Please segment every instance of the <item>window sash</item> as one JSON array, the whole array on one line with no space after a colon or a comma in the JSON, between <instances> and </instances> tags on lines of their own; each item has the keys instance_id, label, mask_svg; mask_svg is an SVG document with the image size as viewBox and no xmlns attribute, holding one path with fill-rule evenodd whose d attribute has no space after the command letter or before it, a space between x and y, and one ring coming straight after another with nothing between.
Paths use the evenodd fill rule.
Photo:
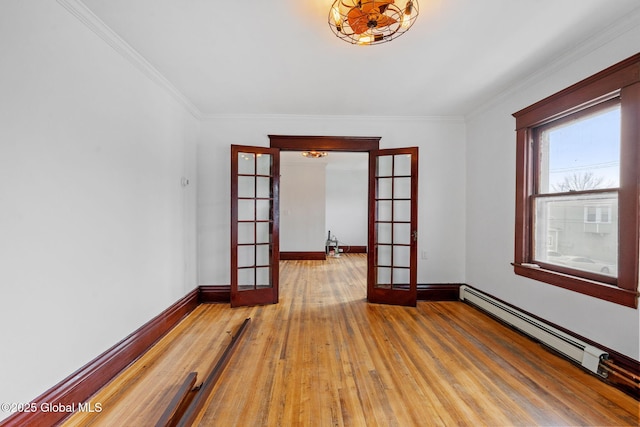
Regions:
<instances>
[{"instance_id":1,"label":"window sash","mask_svg":"<svg viewBox=\"0 0 640 427\"><path fill-rule=\"evenodd\" d=\"M584 212L587 207L609 206L618 204L618 191L584 191L579 193L549 194L532 196L532 234L530 239L532 259L532 263L543 266L548 269L566 274L570 274L612 285L617 285L619 234L618 220L613 224L585 223ZM591 264L577 262L579 258L592 260ZM548 252L555 252L554 256L548 256ZM548 246L550 237L553 245ZM606 250L613 246L615 251Z\"/></svg>"},{"instance_id":2,"label":"window sash","mask_svg":"<svg viewBox=\"0 0 640 427\"><path fill-rule=\"evenodd\" d=\"M549 152L551 149L549 141L545 141L545 135L552 131L561 129L579 123L586 123L588 119L595 120L601 119L603 115L617 109L619 110L621 106L619 91L617 91L606 98L595 101L590 105L581 110L577 111L559 119L555 119L547 123L537 126L533 130L533 135L534 153L536 161L534 168L535 185L534 190L535 194L558 194L564 191L553 189L553 184L550 185L552 171L547 167L542 166L546 163L549 164L553 158ZM618 176L613 180L617 185L608 184L605 180L604 186L597 187L613 189L618 187L620 162L619 156L616 160L618 163ZM620 151L620 143L618 138L618 146L615 151ZM589 168L585 168L585 172L590 172ZM546 150L541 147L547 145ZM617 131L620 132L619 126Z\"/></svg>"}]
</instances>

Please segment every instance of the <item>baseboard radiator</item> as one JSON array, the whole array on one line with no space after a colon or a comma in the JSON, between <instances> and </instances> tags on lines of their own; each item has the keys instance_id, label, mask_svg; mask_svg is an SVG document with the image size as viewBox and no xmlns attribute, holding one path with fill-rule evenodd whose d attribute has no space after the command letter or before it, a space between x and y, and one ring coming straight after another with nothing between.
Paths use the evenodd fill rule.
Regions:
<instances>
[{"instance_id":1,"label":"baseboard radiator","mask_svg":"<svg viewBox=\"0 0 640 427\"><path fill-rule=\"evenodd\" d=\"M608 353L581 341L573 337L507 305L475 289L462 285L460 289L460 299L482 310L512 326L520 331L560 353L591 371L604 378L607 378L607 371L603 369L600 362L608 358Z\"/></svg>"}]
</instances>

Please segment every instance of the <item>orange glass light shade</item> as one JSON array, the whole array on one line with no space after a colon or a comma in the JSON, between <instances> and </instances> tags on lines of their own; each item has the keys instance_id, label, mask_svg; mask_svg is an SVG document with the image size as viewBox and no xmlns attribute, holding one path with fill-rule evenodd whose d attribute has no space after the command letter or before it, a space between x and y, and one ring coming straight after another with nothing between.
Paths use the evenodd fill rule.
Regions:
<instances>
[{"instance_id":1,"label":"orange glass light shade","mask_svg":"<svg viewBox=\"0 0 640 427\"><path fill-rule=\"evenodd\" d=\"M406 32L414 23L419 13L418 0L406 0L404 6L397 5L395 0L335 0L330 10L328 20L330 27L336 36L345 41L353 44L368 45L383 43L390 41Z\"/></svg>"}]
</instances>

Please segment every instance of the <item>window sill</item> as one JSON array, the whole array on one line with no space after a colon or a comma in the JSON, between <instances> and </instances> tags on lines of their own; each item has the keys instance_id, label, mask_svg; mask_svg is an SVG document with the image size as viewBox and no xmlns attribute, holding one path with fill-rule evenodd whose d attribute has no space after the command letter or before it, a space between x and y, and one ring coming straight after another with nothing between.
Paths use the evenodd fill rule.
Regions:
<instances>
[{"instance_id":1,"label":"window sill","mask_svg":"<svg viewBox=\"0 0 640 427\"><path fill-rule=\"evenodd\" d=\"M607 284L549 270L530 264L524 264L512 263L515 274L535 280L594 297L632 308L638 308L638 292L631 291Z\"/></svg>"}]
</instances>

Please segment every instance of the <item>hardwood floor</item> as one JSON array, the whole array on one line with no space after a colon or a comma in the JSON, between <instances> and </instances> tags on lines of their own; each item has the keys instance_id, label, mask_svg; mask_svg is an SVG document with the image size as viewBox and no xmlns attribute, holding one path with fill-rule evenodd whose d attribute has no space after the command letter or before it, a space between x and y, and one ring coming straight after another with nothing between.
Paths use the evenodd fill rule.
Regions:
<instances>
[{"instance_id":1,"label":"hardwood floor","mask_svg":"<svg viewBox=\"0 0 640 427\"><path fill-rule=\"evenodd\" d=\"M557 425L638 425L640 403L462 302L419 302L417 308L367 304L365 278L366 254L355 254L321 261L282 261L279 305L232 309L226 304L201 305L146 354L90 400L103 406L102 413L77 413L64 424L70 426L103 425L154 425L189 372L197 371L202 380L230 340L230 334L248 317L253 319L214 390L199 423L204 426L300 426Z\"/></svg>"}]
</instances>

